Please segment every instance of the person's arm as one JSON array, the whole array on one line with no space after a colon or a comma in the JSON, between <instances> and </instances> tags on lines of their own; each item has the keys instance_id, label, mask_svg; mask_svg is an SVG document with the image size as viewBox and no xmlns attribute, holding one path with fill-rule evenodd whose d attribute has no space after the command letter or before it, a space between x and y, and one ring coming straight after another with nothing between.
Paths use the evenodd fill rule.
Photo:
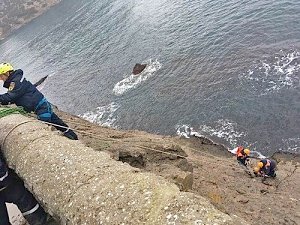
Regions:
<instances>
[{"instance_id":1,"label":"person's arm","mask_svg":"<svg viewBox=\"0 0 300 225\"><path fill-rule=\"evenodd\" d=\"M14 103L24 92L25 88L23 82L18 81L15 81L11 82L8 92L4 94L0 95L0 101L2 105L6 105L10 103Z\"/></svg>"}]
</instances>

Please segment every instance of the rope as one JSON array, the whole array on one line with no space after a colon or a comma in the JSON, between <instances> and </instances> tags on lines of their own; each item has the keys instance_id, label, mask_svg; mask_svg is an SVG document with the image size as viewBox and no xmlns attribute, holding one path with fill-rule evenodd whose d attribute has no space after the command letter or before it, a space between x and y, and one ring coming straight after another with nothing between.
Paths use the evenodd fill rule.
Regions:
<instances>
[{"instance_id":1,"label":"rope","mask_svg":"<svg viewBox=\"0 0 300 225\"><path fill-rule=\"evenodd\" d=\"M27 121L25 121L18 124L11 129L5 136L1 144L1 149L5 148L4 147L5 142L7 138L11 133L13 131L18 127L24 124L31 122L36 122L38 121L29 120Z\"/></svg>"},{"instance_id":2,"label":"rope","mask_svg":"<svg viewBox=\"0 0 300 225\"><path fill-rule=\"evenodd\" d=\"M144 146L138 145L133 145L133 147L136 147L164 154L175 156L179 158L187 159L197 164L199 160L200 161L207 162L204 160L197 159L197 161L189 157L187 157L174 153L167 152L159 150ZM110 140L116 142L122 142L121 140L110 138L104 138L97 135L96 134L71 128L73 131L95 137L99 140L106 141ZM54 124L49 122L41 121L40 122L48 125L55 126L67 129L68 127L63 126ZM215 162L210 162L210 164L214 164L220 167L232 169L233 167L228 166ZM201 153L200 154L209 156L211 158L215 158L219 159L218 157L208 153L197 151L197 153ZM234 167L236 170L245 171L244 169L238 167ZM221 161L225 160L229 162L232 162L228 159L224 159Z\"/></svg>"},{"instance_id":3,"label":"rope","mask_svg":"<svg viewBox=\"0 0 300 225\"><path fill-rule=\"evenodd\" d=\"M13 107L1 106L0 111L0 118L2 118L9 115L13 114L17 114L18 112L18 114L27 115L27 113L23 108L19 107Z\"/></svg>"}]
</instances>

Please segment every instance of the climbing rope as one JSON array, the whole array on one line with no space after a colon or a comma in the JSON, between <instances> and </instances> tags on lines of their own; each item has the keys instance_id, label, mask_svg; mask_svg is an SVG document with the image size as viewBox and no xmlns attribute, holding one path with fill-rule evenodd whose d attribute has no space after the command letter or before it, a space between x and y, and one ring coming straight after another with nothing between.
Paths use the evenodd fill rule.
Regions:
<instances>
[{"instance_id":1,"label":"climbing rope","mask_svg":"<svg viewBox=\"0 0 300 225\"><path fill-rule=\"evenodd\" d=\"M9 115L14 114L19 114L26 115L28 114L23 108L19 107L14 107L2 106L1 104L0 113L0 118L2 118Z\"/></svg>"}]
</instances>

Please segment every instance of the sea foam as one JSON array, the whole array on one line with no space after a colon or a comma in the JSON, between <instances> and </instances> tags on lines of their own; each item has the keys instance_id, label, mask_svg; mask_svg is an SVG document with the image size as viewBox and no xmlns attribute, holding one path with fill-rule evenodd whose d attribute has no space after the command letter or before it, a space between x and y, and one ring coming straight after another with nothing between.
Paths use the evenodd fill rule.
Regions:
<instances>
[{"instance_id":1,"label":"sea foam","mask_svg":"<svg viewBox=\"0 0 300 225\"><path fill-rule=\"evenodd\" d=\"M114 88L113 89L113 93L118 96L122 95L126 92L137 87L138 86L142 83L144 82L154 75L161 67L161 63L157 61L158 60L153 61L151 59L143 63L143 64L147 64L146 68L139 74L138 75L134 75L132 74L128 77L126 77L122 80L115 84Z\"/></svg>"},{"instance_id":2,"label":"sea foam","mask_svg":"<svg viewBox=\"0 0 300 225\"><path fill-rule=\"evenodd\" d=\"M93 111L87 112L81 115L78 115L82 118L94 123L104 126L112 127L117 128L114 124L116 120L116 118L114 114L119 108L119 106L117 103L113 102L105 106L103 106L97 107L95 111Z\"/></svg>"},{"instance_id":3,"label":"sea foam","mask_svg":"<svg viewBox=\"0 0 300 225\"><path fill-rule=\"evenodd\" d=\"M182 136L188 138L192 136L202 137L209 136L213 138L213 137L217 137L221 139L226 141L230 146L231 147L235 147L239 142L239 138L246 136L246 132L241 132L243 131L238 132L237 129L237 124L234 122L227 119L221 119L217 121L216 121L214 125L208 126L210 125L201 125L200 124L199 129L196 130L192 127L188 125L177 125L176 127L176 131L177 135Z\"/></svg>"},{"instance_id":4,"label":"sea foam","mask_svg":"<svg viewBox=\"0 0 300 225\"><path fill-rule=\"evenodd\" d=\"M259 91L260 95L265 95L269 93L276 92L282 89L294 88L299 87L299 83L300 79L299 75L300 67L300 52L294 50L287 53L281 52L280 55L273 58L268 61L262 61L257 65L256 65L241 76L242 79L246 79L251 81L254 88Z\"/></svg>"}]
</instances>

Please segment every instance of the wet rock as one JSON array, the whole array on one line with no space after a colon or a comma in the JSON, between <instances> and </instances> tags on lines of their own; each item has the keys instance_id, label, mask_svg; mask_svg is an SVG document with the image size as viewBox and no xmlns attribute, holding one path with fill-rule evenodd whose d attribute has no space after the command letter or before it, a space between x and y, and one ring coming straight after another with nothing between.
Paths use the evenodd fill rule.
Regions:
<instances>
[{"instance_id":1,"label":"wet rock","mask_svg":"<svg viewBox=\"0 0 300 225\"><path fill-rule=\"evenodd\" d=\"M138 75L139 74L146 68L147 64L140 64L138 63L134 66L132 74L134 75Z\"/></svg>"}]
</instances>

